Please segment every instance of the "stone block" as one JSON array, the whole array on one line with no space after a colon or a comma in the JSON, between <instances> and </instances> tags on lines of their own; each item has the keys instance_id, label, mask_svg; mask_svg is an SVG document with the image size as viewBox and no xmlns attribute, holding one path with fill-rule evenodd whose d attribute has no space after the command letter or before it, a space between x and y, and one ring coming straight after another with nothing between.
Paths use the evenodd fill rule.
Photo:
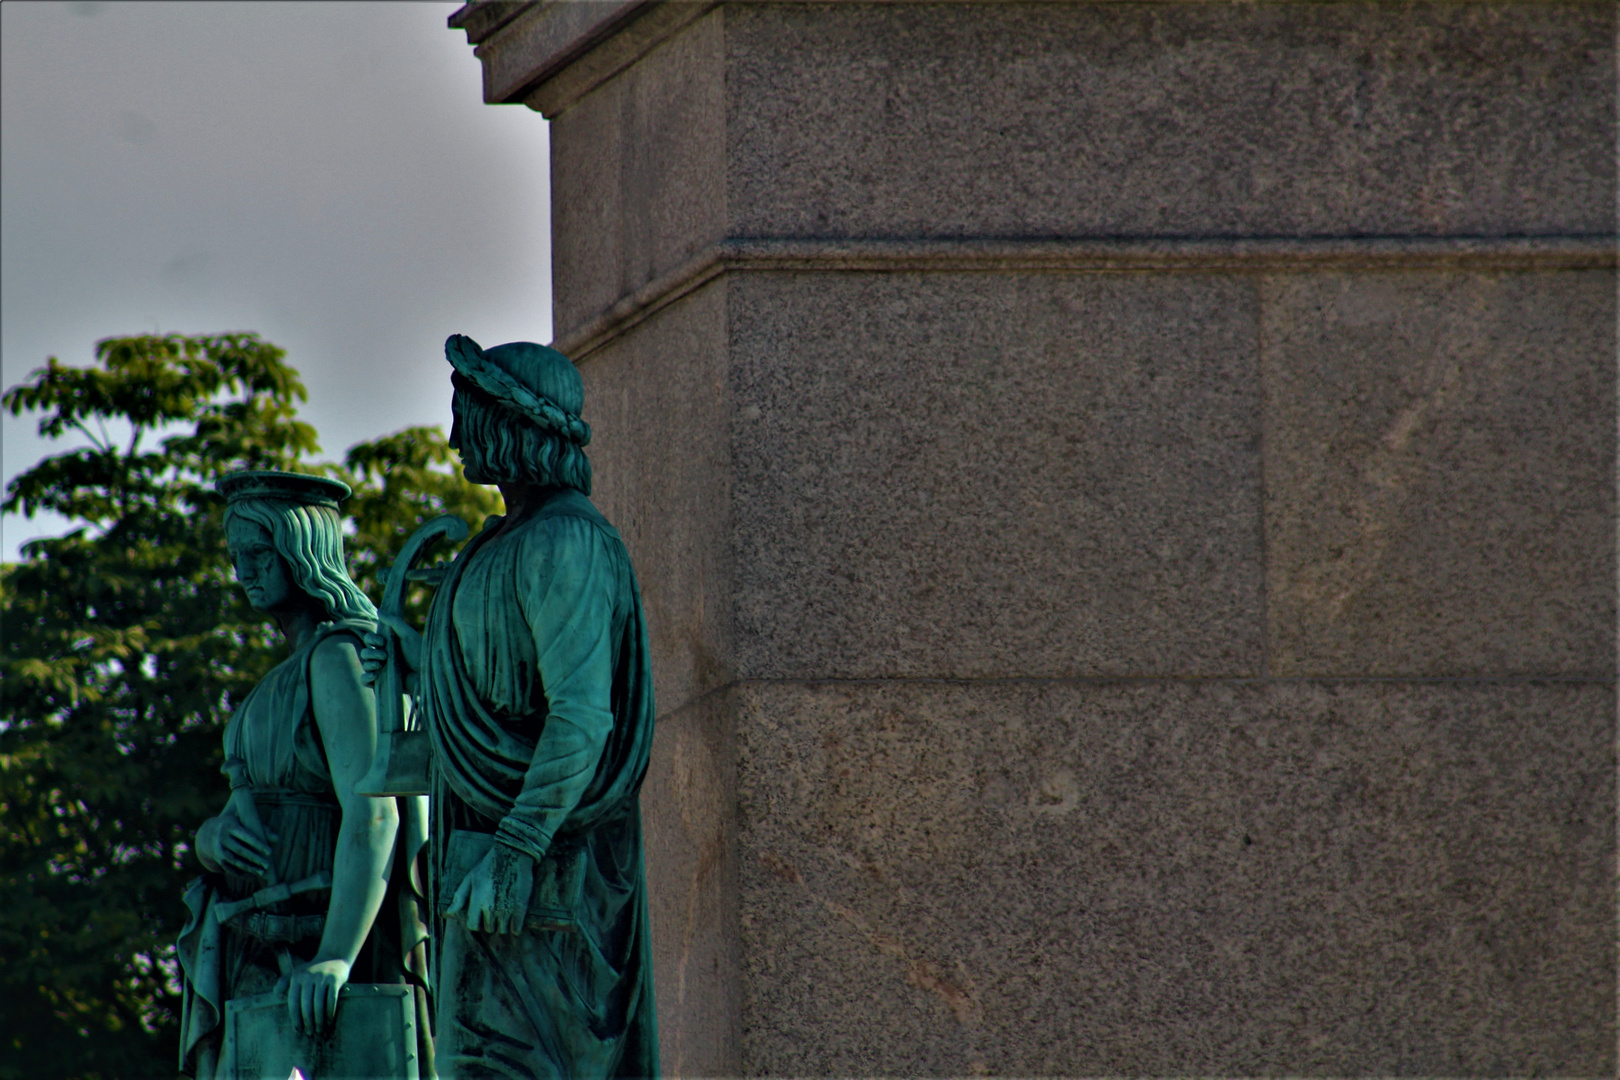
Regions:
<instances>
[{"instance_id":1,"label":"stone block","mask_svg":"<svg viewBox=\"0 0 1620 1080\"><path fill-rule=\"evenodd\" d=\"M643 800L665 1071L673 1075L1616 1075L1615 280L1601 247L1616 227L1615 5L1592 3L705 3L471 12L492 43L522 18L596 44L486 50L495 81L552 116L556 333L581 352L601 507L624 531L647 598L661 720Z\"/></svg>"},{"instance_id":2,"label":"stone block","mask_svg":"<svg viewBox=\"0 0 1620 1080\"><path fill-rule=\"evenodd\" d=\"M726 691L707 696L661 719L642 796L662 1068L670 1076L739 1076L737 895L735 875L735 755L731 732L732 702Z\"/></svg>"},{"instance_id":3,"label":"stone block","mask_svg":"<svg viewBox=\"0 0 1620 1080\"><path fill-rule=\"evenodd\" d=\"M559 340L621 299L720 240L725 233L723 172L726 135L721 13L713 12L669 38L616 77L604 83L552 121L552 179L554 331Z\"/></svg>"},{"instance_id":4,"label":"stone block","mask_svg":"<svg viewBox=\"0 0 1620 1080\"><path fill-rule=\"evenodd\" d=\"M747 1075L1226 1075L1615 1075L1615 701L1611 684L1564 682L1129 682L762 684L737 691L743 1070Z\"/></svg>"},{"instance_id":5,"label":"stone block","mask_svg":"<svg viewBox=\"0 0 1620 1080\"><path fill-rule=\"evenodd\" d=\"M725 7L729 233L734 236L877 237L1488 235L1613 232L1616 218L1614 5L1580 3L1360 4L1103 3L742 4Z\"/></svg>"},{"instance_id":6,"label":"stone block","mask_svg":"<svg viewBox=\"0 0 1620 1080\"><path fill-rule=\"evenodd\" d=\"M1249 281L1204 275L800 274L728 274L733 410L737 671L740 677L949 677L1258 674L1262 636L1256 299Z\"/></svg>"},{"instance_id":7,"label":"stone block","mask_svg":"<svg viewBox=\"0 0 1620 1080\"><path fill-rule=\"evenodd\" d=\"M1613 675L1615 660L1615 280L1611 271L1501 274L1327 274L1271 277L1263 285L1269 652L1274 675Z\"/></svg>"},{"instance_id":8,"label":"stone block","mask_svg":"<svg viewBox=\"0 0 1620 1080\"><path fill-rule=\"evenodd\" d=\"M624 536L643 594L654 661L655 693L660 716L675 710L730 680L730 500L729 391L725 365L726 303L724 287L715 283L691 294L589 356L579 364L585 385L585 417L592 425L593 501Z\"/></svg>"}]
</instances>

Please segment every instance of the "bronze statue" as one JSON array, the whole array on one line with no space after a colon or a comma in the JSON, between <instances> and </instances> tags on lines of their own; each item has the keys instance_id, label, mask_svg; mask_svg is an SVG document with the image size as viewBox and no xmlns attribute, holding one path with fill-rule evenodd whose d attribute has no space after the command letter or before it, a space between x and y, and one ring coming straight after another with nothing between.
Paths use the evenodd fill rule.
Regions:
<instances>
[{"instance_id":1,"label":"bronze statue","mask_svg":"<svg viewBox=\"0 0 1620 1080\"><path fill-rule=\"evenodd\" d=\"M639 802L655 721L649 653L638 588L622 538L588 500L591 482L581 377L567 357L539 344L513 343L486 350L458 334L445 346L454 370L452 447L459 451L468 480L499 485L507 506L457 557L436 593L422 637L391 618L400 657L417 670L418 702L431 747L438 1068L445 1077L583 1078L656 1076L658 1058ZM362 656L370 673L384 669L385 638L372 635Z\"/></svg>"},{"instance_id":2,"label":"bronze statue","mask_svg":"<svg viewBox=\"0 0 1620 1080\"><path fill-rule=\"evenodd\" d=\"M235 710L224 732L229 801L198 833L195 848L208 873L194 882L185 897L191 916L178 944L184 980L181 1071L202 1078L285 1076L296 1066L311 1080L352 1076L418 1078L432 1076L425 983L425 928L410 888L413 850L426 832L426 799L369 799L355 790L376 751L376 705L361 666L362 635L375 630L376 610L345 569L338 506L350 489L335 480L293 473L244 470L219 482L228 501L225 527L238 579L253 607L275 618L292 649Z\"/></svg>"}]
</instances>

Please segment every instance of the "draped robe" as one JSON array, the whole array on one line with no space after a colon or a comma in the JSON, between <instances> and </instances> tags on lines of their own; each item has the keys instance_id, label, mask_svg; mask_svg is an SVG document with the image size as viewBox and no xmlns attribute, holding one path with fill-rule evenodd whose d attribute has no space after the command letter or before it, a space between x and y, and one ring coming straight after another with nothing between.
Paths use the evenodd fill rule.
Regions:
<instances>
[{"instance_id":1,"label":"draped robe","mask_svg":"<svg viewBox=\"0 0 1620 1080\"><path fill-rule=\"evenodd\" d=\"M657 1075L657 1043L639 804L654 724L650 659L639 593L622 539L582 494L554 488L535 509L479 534L458 557L434 599L423 640L418 697L433 749L435 914L438 943L436 1057L441 1076L458 1080L475 1077L637 1077ZM532 855L537 866L528 928L516 936L475 932L443 913L467 867L452 865L447 853L472 836Z\"/></svg>"},{"instance_id":2,"label":"draped robe","mask_svg":"<svg viewBox=\"0 0 1620 1080\"><path fill-rule=\"evenodd\" d=\"M305 642L261 680L232 715L224 734L228 777L238 770L249 784L261 821L277 835L271 846L272 877L288 884L334 868L341 812L312 705L311 659L319 643L334 635L348 635L359 646L362 634L376 629L371 621L344 620L322 623ZM301 963L315 955L320 939L320 924L310 924L308 936L296 941L261 942L240 926L222 926L216 917L220 903L249 896L266 885L266 879L211 871L191 881L184 898L189 914L177 944L182 983L181 1072L198 1080L233 1080L230 1065L219 1061L227 1001L273 991L280 983L277 952L284 948ZM401 828L387 894L351 972L351 983L411 984L420 1018L426 1019L427 946L419 909L424 897L408 855L397 848L413 825L420 830L425 809L416 798L399 799ZM265 910L265 914L305 918L324 917L329 901L328 888L285 899ZM417 1056L424 1064L432 1061L431 1039L425 1023L418 1022Z\"/></svg>"}]
</instances>

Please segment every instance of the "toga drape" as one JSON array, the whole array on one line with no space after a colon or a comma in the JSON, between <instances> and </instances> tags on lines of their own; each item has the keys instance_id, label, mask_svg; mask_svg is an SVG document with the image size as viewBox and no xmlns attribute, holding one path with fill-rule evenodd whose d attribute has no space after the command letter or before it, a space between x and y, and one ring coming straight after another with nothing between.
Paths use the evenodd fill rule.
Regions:
<instances>
[{"instance_id":1,"label":"toga drape","mask_svg":"<svg viewBox=\"0 0 1620 1080\"><path fill-rule=\"evenodd\" d=\"M418 699L433 748L436 927L438 950L436 1056L441 1075L448 1077L640 1077L657 1075L657 1041L638 801L653 734L654 714L649 649L637 585L621 538L581 493L555 488L537 507L478 535L458 557L434 599L423 641ZM442 913L468 865L453 853L472 842L509 844L537 861L529 930L517 936L474 932Z\"/></svg>"}]
</instances>

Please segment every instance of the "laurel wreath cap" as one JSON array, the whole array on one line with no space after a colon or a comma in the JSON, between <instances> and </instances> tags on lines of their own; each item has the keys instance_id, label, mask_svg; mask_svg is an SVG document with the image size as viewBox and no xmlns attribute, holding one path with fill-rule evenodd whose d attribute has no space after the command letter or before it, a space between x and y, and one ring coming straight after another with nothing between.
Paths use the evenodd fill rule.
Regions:
<instances>
[{"instance_id":1,"label":"laurel wreath cap","mask_svg":"<svg viewBox=\"0 0 1620 1080\"><path fill-rule=\"evenodd\" d=\"M522 413L543 429L556 434L580 446L588 445L591 437L589 424L548 398L523 385L497 364L487 358L481 347L469 337L455 333L448 338L445 345L446 357L456 370L484 392L501 403Z\"/></svg>"}]
</instances>

